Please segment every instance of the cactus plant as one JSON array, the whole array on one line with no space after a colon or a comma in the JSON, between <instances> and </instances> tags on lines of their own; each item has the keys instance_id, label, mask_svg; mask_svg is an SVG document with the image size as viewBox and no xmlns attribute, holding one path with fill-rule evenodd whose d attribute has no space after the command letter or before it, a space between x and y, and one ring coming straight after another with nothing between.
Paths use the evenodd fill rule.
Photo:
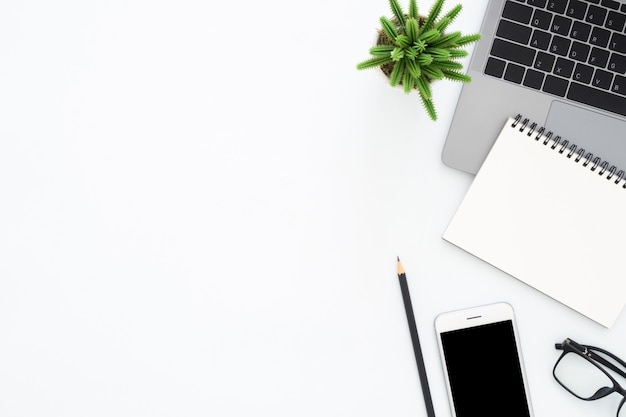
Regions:
<instances>
[{"instance_id":1,"label":"cactus plant","mask_svg":"<svg viewBox=\"0 0 626 417\"><path fill-rule=\"evenodd\" d=\"M417 0L410 0L408 13L405 14L397 0L388 0L394 17L390 19L384 16L380 18L382 28L379 32L377 45L370 49L370 58L356 65L358 70L380 67L387 76L392 86L402 85L406 93L417 90L425 109L432 120L436 120L437 116L433 101L430 85L433 80L446 79L468 83L472 79L462 72L463 66L457 60L468 55L467 51L461 48L480 39L480 34L463 35L459 32L446 33L445 31L462 9L460 3L439 19L445 0L436 0L426 17L419 16Z\"/></svg>"}]
</instances>

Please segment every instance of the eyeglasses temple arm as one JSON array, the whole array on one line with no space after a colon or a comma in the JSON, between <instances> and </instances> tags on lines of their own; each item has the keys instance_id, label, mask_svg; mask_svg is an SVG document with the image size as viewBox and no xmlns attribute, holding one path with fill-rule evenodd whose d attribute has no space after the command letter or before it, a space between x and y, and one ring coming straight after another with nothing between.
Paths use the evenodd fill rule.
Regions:
<instances>
[{"instance_id":1,"label":"eyeglasses temple arm","mask_svg":"<svg viewBox=\"0 0 626 417\"><path fill-rule=\"evenodd\" d=\"M626 372L618 368L613 364L602 357L596 354L591 353L590 358L598 362L612 370L622 376L626 378ZM587 347L592 350L596 350L609 356L619 362L623 365L624 362L620 359L609 353L601 349L596 348L589 346Z\"/></svg>"},{"instance_id":2,"label":"eyeglasses temple arm","mask_svg":"<svg viewBox=\"0 0 626 417\"><path fill-rule=\"evenodd\" d=\"M590 355L589 357L598 362L612 370L622 376L626 378L626 372L618 368L613 364L609 362L601 356L597 355ZM613 354L601 348L596 347L592 346L586 346L587 349L605 354L617 362L625 368L626 368L626 362L621 359ZM564 350L564 343L555 343L555 349ZM581 348L585 347L577 344L569 339L568 339L569 342L575 344Z\"/></svg>"},{"instance_id":3,"label":"eyeglasses temple arm","mask_svg":"<svg viewBox=\"0 0 626 417\"><path fill-rule=\"evenodd\" d=\"M601 348L596 347L592 346L587 346L589 350L594 350L604 354L608 356L617 362L621 365L626 368L626 362L610 352L607 351Z\"/></svg>"}]
</instances>

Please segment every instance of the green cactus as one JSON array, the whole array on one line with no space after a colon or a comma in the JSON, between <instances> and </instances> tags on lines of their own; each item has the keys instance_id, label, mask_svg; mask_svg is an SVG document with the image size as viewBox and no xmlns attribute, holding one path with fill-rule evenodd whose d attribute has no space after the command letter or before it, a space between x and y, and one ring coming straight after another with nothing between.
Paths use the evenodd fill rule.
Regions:
<instances>
[{"instance_id":1,"label":"green cactus","mask_svg":"<svg viewBox=\"0 0 626 417\"><path fill-rule=\"evenodd\" d=\"M432 99L430 84L433 80L446 79L468 83L472 78L461 72L464 66L456 60L468 55L467 51L460 48L481 39L480 33L463 36L460 32L445 33L446 29L460 12L463 7L459 4L439 19L443 5L445 0L436 0L427 17L419 17L417 0L410 0L408 14L404 13L397 0L388 0L394 17L390 20L384 16L380 18L381 26L377 45L370 49L370 58L356 65L358 70L380 67L388 77L392 86L402 85L406 93L417 90L425 109L432 120L436 120L437 116Z\"/></svg>"}]
</instances>

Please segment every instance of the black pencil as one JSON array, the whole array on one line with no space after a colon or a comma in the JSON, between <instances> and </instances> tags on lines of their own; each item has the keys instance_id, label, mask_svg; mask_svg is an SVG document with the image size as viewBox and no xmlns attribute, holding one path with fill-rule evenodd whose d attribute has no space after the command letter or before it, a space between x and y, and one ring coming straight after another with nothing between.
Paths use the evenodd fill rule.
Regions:
<instances>
[{"instance_id":1,"label":"black pencil","mask_svg":"<svg viewBox=\"0 0 626 417\"><path fill-rule=\"evenodd\" d=\"M405 272L398 257L397 261L398 277L402 294L403 300L411 337L419 376L427 414L427 417L435 417L434 409L433 405L425 368L423 356L416 325L409 291Z\"/></svg>"}]
</instances>

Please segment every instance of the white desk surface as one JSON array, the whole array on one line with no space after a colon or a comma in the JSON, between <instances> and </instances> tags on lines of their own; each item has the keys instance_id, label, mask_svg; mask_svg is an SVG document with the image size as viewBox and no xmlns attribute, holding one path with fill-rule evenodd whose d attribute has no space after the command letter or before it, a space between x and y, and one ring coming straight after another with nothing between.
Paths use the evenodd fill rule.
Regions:
<instances>
[{"instance_id":1,"label":"white desk surface","mask_svg":"<svg viewBox=\"0 0 626 417\"><path fill-rule=\"evenodd\" d=\"M559 354L552 345L567 337L606 348L625 357L626 312L609 331L440 239L473 177L442 165L440 156L461 84L438 82L433 89L441 120L430 122L416 97L390 88L376 71L357 72L354 64L366 58L381 15L389 15L386 0L296 2L281 0L232 2L128 0L38 2L4 2L0 7L0 406L1 416L382 416L426 416L396 274L396 255L401 257L408 277L437 416L450 416L433 325L437 313L498 301L511 302L517 313L535 416L613 416L619 396L592 403L581 402L559 388L550 373ZM487 0L468 1L452 27L466 32L478 31ZM423 11L433 3L420 2Z\"/></svg>"}]
</instances>

